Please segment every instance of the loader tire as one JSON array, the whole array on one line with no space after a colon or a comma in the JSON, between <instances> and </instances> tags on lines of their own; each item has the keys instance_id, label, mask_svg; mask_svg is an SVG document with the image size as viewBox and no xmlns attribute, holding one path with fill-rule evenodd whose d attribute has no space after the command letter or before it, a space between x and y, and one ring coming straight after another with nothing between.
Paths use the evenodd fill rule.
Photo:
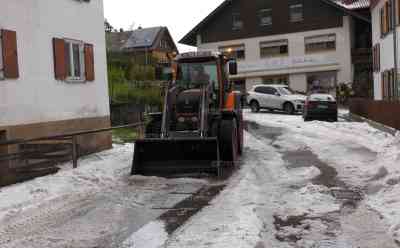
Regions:
<instances>
[{"instance_id":1,"label":"loader tire","mask_svg":"<svg viewBox=\"0 0 400 248\"><path fill-rule=\"evenodd\" d=\"M221 121L220 132L220 145L221 157L222 161L229 162L233 162L233 166L235 161L237 161L239 147L238 146L238 136L237 125L235 120L223 120Z\"/></svg>"},{"instance_id":2,"label":"loader tire","mask_svg":"<svg viewBox=\"0 0 400 248\"><path fill-rule=\"evenodd\" d=\"M161 121L157 120L152 120L146 127L145 133L145 137L148 138L160 138L161 136Z\"/></svg>"}]
</instances>

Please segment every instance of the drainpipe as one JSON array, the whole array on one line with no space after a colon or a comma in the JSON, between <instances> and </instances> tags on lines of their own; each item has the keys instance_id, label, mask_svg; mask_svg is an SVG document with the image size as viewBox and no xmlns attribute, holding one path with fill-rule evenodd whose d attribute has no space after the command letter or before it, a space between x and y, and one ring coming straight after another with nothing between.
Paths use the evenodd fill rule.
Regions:
<instances>
[{"instance_id":1,"label":"drainpipe","mask_svg":"<svg viewBox=\"0 0 400 248\"><path fill-rule=\"evenodd\" d=\"M392 0L391 2L392 6L392 18L394 27L393 31L393 35L394 55L394 71L395 69L394 79L396 92L395 93L396 100L399 100L399 92L398 73L398 53L397 34L397 22L396 9L397 9L396 0Z\"/></svg>"}]
</instances>

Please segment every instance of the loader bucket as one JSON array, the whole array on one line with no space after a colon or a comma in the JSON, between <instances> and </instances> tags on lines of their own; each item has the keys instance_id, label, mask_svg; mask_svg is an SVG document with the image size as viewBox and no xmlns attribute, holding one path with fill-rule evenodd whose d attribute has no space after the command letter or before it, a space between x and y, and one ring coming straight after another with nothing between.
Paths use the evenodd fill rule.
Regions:
<instances>
[{"instance_id":1,"label":"loader bucket","mask_svg":"<svg viewBox=\"0 0 400 248\"><path fill-rule=\"evenodd\" d=\"M172 139L145 139L136 141L131 174L150 175L171 175L192 173L203 172L220 174L220 167L218 141L216 138L176 138Z\"/></svg>"}]
</instances>

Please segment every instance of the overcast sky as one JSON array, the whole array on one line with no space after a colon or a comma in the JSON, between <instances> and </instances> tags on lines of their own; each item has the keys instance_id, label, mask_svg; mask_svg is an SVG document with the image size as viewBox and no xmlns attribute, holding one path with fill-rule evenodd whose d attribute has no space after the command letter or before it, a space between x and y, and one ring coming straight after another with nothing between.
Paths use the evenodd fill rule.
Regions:
<instances>
[{"instance_id":1,"label":"overcast sky","mask_svg":"<svg viewBox=\"0 0 400 248\"><path fill-rule=\"evenodd\" d=\"M158 26L167 26L176 43L187 33L222 2L223 0L153 0L104 0L105 16L114 28L122 28L126 30L134 23L136 29L140 24L143 28L147 27ZM179 44L178 45L180 52L188 51L195 49L192 47L186 46Z\"/></svg>"}]
</instances>

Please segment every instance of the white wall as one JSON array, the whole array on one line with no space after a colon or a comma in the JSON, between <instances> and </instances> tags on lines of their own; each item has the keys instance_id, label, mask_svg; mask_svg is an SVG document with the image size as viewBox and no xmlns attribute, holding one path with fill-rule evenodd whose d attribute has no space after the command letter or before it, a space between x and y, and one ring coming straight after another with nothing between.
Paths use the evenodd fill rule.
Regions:
<instances>
[{"instance_id":1,"label":"white wall","mask_svg":"<svg viewBox=\"0 0 400 248\"><path fill-rule=\"evenodd\" d=\"M103 5L102 0L93 0L88 3L71 0L2 0L0 11L0 29L9 29L17 32L18 53L20 76L18 80L0 80L0 126L34 123L90 117L109 116L109 105L107 79ZM52 41L53 37L77 39L94 45L95 71L95 81L86 83L68 83L55 80L54 75L53 49Z\"/></svg>"},{"instance_id":2,"label":"white wall","mask_svg":"<svg viewBox=\"0 0 400 248\"><path fill-rule=\"evenodd\" d=\"M382 91L382 83L381 72L395 68L394 67L394 47L393 34L392 32L386 35L383 39L381 38L380 23L380 10L384 5L386 1L380 1L372 11L371 16L372 14L372 39L373 45L380 44L380 72L374 72L374 96L375 100L383 100ZM400 27L397 27L397 32L399 36L400 34ZM400 36L397 40L397 44L399 45ZM399 62L400 66L400 60L397 58Z\"/></svg>"},{"instance_id":3,"label":"white wall","mask_svg":"<svg viewBox=\"0 0 400 248\"><path fill-rule=\"evenodd\" d=\"M291 84L300 84L291 86L299 89L306 85L305 74L303 73L321 71L338 70L338 82L352 82L353 78L353 66L351 60L351 54L350 17L345 16L343 20L343 27L295 33L275 35L237 40L209 43L203 43L198 46L199 50L218 50L219 47L241 44L245 44L246 50L246 58L244 63L258 63L264 60L260 58L260 52L259 43L265 41L271 41L275 40L288 39L289 43L289 57L304 57L318 55L326 58L326 64L294 68L284 68L280 70L266 70L262 72L248 73L237 76L249 78L247 82L250 86L255 83L260 82L260 78L263 76L283 74L289 74L293 75L300 74L299 76L291 76ZM325 34L336 34L336 50L327 52L315 53L311 55L305 54L305 45L304 38L309 36L320 35Z\"/></svg>"}]
</instances>

